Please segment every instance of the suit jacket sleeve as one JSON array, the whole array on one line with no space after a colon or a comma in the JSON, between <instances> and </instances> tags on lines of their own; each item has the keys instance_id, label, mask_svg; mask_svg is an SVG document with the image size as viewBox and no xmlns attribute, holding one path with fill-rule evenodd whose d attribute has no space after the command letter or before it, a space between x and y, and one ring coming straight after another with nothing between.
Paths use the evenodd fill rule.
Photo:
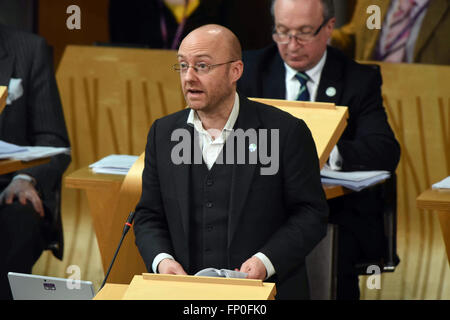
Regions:
<instances>
[{"instance_id":1,"label":"suit jacket sleeve","mask_svg":"<svg viewBox=\"0 0 450 320\"><path fill-rule=\"evenodd\" d=\"M157 141L156 137L157 131L158 121L155 121L151 128L148 136L145 154L145 164L142 177L142 193L141 198L135 210L136 214L134 228L136 239L136 244L145 263L148 271L152 273L152 264L155 257L160 253L166 253L175 256L173 250L165 214L161 197L156 150L157 148Z\"/></svg>"},{"instance_id":2,"label":"suit jacket sleeve","mask_svg":"<svg viewBox=\"0 0 450 320\"><path fill-rule=\"evenodd\" d=\"M319 164L315 145L311 133L303 121L296 119L286 135L284 147L280 151L282 159L281 173L283 181L283 191L285 211L288 218L284 224L276 231L261 250L271 261L275 268L277 277L281 280L298 270L307 255L326 234L326 226L328 215L328 207L320 180Z\"/></svg>"},{"instance_id":3,"label":"suit jacket sleeve","mask_svg":"<svg viewBox=\"0 0 450 320\"><path fill-rule=\"evenodd\" d=\"M349 122L343 137L339 140L338 145L339 152L342 156L343 160L343 171L360 170L382 170L395 171L400 155L400 147L388 122L386 113L383 104L381 92L381 75L377 67L363 76L357 78L358 85L356 89L361 92L353 98L358 101L352 101L352 107L350 110Z\"/></svg>"},{"instance_id":4,"label":"suit jacket sleeve","mask_svg":"<svg viewBox=\"0 0 450 320\"><path fill-rule=\"evenodd\" d=\"M25 85L27 109L28 110L27 119L27 140L31 145L38 146L66 147L70 146L60 99L53 71L51 55L48 47L44 39L35 37L32 42L25 44L29 46L29 58L32 62L28 79ZM62 176L70 161L70 156L65 154L53 156L49 163L42 165L25 169L19 172L28 174L34 177L37 182L37 188L43 194L43 198L51 198L56 188L59 188Z\"/></svg>"}]
</instances>

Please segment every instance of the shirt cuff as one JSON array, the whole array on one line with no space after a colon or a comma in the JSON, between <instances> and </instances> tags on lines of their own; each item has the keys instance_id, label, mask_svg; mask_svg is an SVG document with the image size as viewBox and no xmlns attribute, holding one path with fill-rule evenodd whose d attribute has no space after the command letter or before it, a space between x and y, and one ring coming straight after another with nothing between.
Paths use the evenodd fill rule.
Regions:
<instances>
[{"instance_id":1,"label":"shirt cuff","mask_svg":"<svg viewBox=\"0 0 450 320\"><path fill-rule=\"evenodd\" d=\"M265 280L266 280L275 274L276 272L273 265L269 259L266 255L260 252L259 252L254 255L254 256L260 259L264 265L266 269L266 276Z\"/></svg>"},{"instance_id":2,"label":"shirt cuff","mask_svg":"<svg viewBox=\"0 0 450 320\"><path fill-rule=\"evenodd\" d=\"M338 171L342 169L343 161L342 157L339 152L337 145L336 145L330 154L328 162L331 170Z\"/></svg>"},{"instance_id":3,"label":"shirt cuff","mask_svg":"<svg viewBox=\"0 0 450 320\"><path fill-rule=\"evenodd\" d=\"M31 176L30 175L21 173L22 174L18 174L13 177L12 181L19 180L17 179L24 180L29 182L34 186L36 186L36 180Z\"/></svg>"},{"instance_id":4,"label":"shirt cuff","mask_svg":"<svg viewBox=\"0 0 450 320\"><path fill-rule=\"evenodd\" d=\"M159 253L154 259L152 265L152 269L155 274L158 273L158 269L157 269L159 264L162 260L167 258L170 259L175 260L174 257L166 253Z\"/></svg>"}]
</instances>

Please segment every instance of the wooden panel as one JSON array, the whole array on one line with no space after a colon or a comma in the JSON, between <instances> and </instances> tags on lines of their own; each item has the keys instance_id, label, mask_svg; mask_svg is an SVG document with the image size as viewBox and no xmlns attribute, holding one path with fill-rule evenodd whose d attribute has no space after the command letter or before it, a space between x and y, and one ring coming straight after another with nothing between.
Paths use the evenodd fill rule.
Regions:
<instances>
[{"instance_id":1,"label":"wooden panel","mask_svg":"<svg viewBox=\"0 0 450 320\"><path fill-rule=\"evenodd\" d=\"M1 86L0 87L0 113L2 112L6 104L7 94L8 94L7 89L7 87Z\"/></svg>"},{"instance_id":2,"label":"wooden panel","mask_svg":"<svg viewBox=\"0 0 450 320\"><path fill-rule=\"evenodd\" d=\"M450 174L450 92L447 87L450 82L450 66L415 64L403 64L377 63L381 68L383 79L382 91L388 119L401 146L401 157L397 172L398 230L397 235L398 251L401 261L394 274L382 274L382 290L369 290L366 285L366 277L362 277L360 283L362 299L450 299L450 271L437 215L431 214L426 210L416 208L416 198L421 192Z\"/></svg>"},{"instance_id":3,"label":"wooden panel","mask_svg":"<svg viewBox=\"0 0 450 320\"><path fill-rule=\"evenodd\" d=\"M57 79L64 109L73 150L73 163L76 168L81 168L109 154L124 154L139 155L145 149L146 139L150 125L155 119L184 108L184 99L181 94L179 74L172 70L172 66L176 61L175 51L113 48L81 46L68 46L57 73Z\"/></svg>"},{"instance_id":4,"label":"wooden panel","mask_svg":"<svg viewBox=\"0 0 450 320\"><path fill-rule=\"evenodd\" d=\"M108 14L109 0L56 0L38 0L38 30L39 34L46 39L49 44L53 47L54 63L55 67L59 65L62 55L67 45L91 45L97 42L101 42L105 43L109 42L109 19ZM71 30L67 28L66 21L71 14L66 14L67 8L72 5L76 5L80 8L81 14L81 29L75 29Z\"/></svg>"}]
</instances>

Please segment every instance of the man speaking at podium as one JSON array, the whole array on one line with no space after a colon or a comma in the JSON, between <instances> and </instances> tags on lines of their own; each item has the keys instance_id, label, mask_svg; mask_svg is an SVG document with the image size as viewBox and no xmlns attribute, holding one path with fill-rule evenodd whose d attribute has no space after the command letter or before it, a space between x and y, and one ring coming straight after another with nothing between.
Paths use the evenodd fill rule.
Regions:
<instances>
[{"instance_id":1,"label":"man speaking at podium","mask_svg":"<svg viewBox=\"0 0 450 320\"><path fill-rule=\"evenodd\" d=\"M276 282L278 299L302 299L310 297L304 262L306 256L325 235L328 209L320 180L317 152L310 132L304 122L276 108L251 101L236 92L236 84L243 71L240 42L230 30L217 25L207 25L194 30L182 41L178 53L178 63L174 67L180 74L182 89L189 108L156 120L150 129L145 154L145 166L142 178L142 196L136 208L135 227L136 243L149 271L167 274L193 274L207 267L235 269L248 273L249 278ZM261 133L257 142L240 144L238 131L247 133L256 132ZM275 170L267 171L267 162L260 155L270 150L271 165ZM182 142L188 145L180 154L179 147ZM260 154L258 161L251 161L256 154ZM188 137L184 140L175 138L184 135ZM180 162L179 153L184 160Z\"/></svg>"}]
</instances>

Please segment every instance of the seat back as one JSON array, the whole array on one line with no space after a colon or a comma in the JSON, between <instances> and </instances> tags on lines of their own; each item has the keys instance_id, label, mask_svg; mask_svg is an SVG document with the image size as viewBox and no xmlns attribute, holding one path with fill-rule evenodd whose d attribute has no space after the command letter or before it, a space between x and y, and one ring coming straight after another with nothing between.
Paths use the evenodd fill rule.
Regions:
<instances>
[{"instance_id":1,"label":"seat back","mask_svg":"<svg viewBox=\"0 0 450 320\"><path fill-rule=\"evenodd\" d=\"M397 178L395 173L377 188L381 186L381 192L383 200L383 207L384 237L384 245L383 256L379 258L381 259L368 261L366 260L357 262L356 268L359 275L365 275L373 273L367 268L374 265L379 267L380 272L394 272L400 261L397 251Z\"/></svg>"},{"instance_id":2,"label":"seat back","mask_svg":"<svg viewBox=\"0 0 450 320\"><path fill-rule=\"evenodd\" d=\"M326 236L319 243L310 253L306 258L306 265L310 291L310 298L313 300L336 300L337 268L337 240L338 226L333 224L328 224Z\"/></svg>"}]
</instances>

